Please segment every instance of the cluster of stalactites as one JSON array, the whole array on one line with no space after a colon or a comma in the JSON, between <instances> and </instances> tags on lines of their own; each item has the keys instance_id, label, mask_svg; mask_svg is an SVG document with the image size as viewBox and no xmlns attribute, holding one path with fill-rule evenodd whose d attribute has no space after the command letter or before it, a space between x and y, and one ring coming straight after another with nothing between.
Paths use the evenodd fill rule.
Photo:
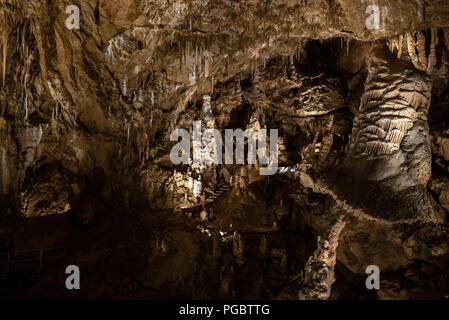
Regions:
<instances>
[{"instance_id":1,"label":"cluster of stalactites","mask_svg":"<svg viewBox=\"0 0 449 320\"><path fill-rule=\"evenodd\" d=\"M429 74L433 71L435 66L437 63L437 48L439 41L438 33L439 29L435 28L431 28L430 35L429 54L426 53L426 38L423 32L409 33L404 36L400 35L387 41L390 51L397 53L397 57L400 58L405 50L408 54L414 66L421 71L425 71ZM444 29L442 31L446 47L449 53L449 29Z\"/></svg>"}]
</instances>

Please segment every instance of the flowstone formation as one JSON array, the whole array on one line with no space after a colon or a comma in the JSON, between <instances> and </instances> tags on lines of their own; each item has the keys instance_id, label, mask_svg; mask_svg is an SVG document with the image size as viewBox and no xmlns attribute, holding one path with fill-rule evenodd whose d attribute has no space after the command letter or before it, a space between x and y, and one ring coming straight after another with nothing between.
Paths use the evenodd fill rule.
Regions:
<instances>
[{"instance_id":1,"label":"flowstone formation","mask_svg":"<svg viewBox=\"0 0 449 320\"><path fill-rule=\"evenodd\" d=\"M426 186L431 174L431 159L430 140L428 124L428 111L430 106L431 90L431 84L428 76L413 70L410 65L405 65L393 57L383 46L375 49L368 61L367 67L368 71L365 87L365 91L361 98L361 104L357 115L354 121L348 153L348 163L355 178L371 181L377 181L398 190L413 186Z\"/></svg>"},{"instance_id":2,"label":"flowstone formation","mask_svg":"<svg viewBox=\"0 0 449 320\"><path fill-rule=\"evenodd\" d=\"M77 264L83 275L83 298L306 299L391 299L446 298L449 294L449 219L449 3L445 1L382 1L339 0L295 1L148 0L90 1L0 0L0 234L1 248L19 260L21 250L62 247L69 255L43 271L38 278L21 280L21 287L10 286L19 273L10 263L9 282L0 282L0 292L18 297L74 298L72 293L57 285L65 281L64 265ZM272 175L259 174L266 164L249 161L251 136L232 142L244 146L244 164L233 154L229 162L208 163L192 161L204 156L204 150L191 145L189 162L176 164L172 161L173 131L183 129L191 139L199 120L201 133L214 128L224 139L226 130L246 131L277 130L277 171ZM371 290L364 285L370 264L380 269L380 288ZM68 6L79 7L79 27L68 27L76 18ZM275 147L267 136L266 147ZM32 265L24 271L34 275Z\"/></svg>"},{"instance_id":3,"label":"flowstone formation","mask_svg":"<svg viewBox=\"0 0 449 320\"><path fill-rule=\"evenodd\" d=\"M388 51L385 46L380 45L374 48L369 57L366 65L367 71L365 90L361 98L360 107L354 121L344 166L346 177L352 181L354 190L358 189L362 201L367 201L366 193L370 193L374 208L382 202L394 201L398 203L403 202L405 207L410 206L414 212L403 214L404 210L397 208L374 215L387 217L387 220L394 220L395 216L399 218L423 218L430 215L428 206L416 202L427 201L422 194L431 176L431 142L428 121L428 113L431 101L431 81L428 75L415 69L410 62L400 60ZM411 194L418 198L412 199Z\"/></svg>"}]
</instances>

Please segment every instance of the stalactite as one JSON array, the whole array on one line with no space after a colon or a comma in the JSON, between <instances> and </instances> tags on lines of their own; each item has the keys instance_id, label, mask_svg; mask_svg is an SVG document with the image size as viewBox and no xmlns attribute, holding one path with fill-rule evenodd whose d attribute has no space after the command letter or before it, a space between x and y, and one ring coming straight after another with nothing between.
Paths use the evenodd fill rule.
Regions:
<instances>
[{"instance_id":1,"label":"stalactite","mask_svg":"<svg viewBox=\"0 0 449 320\"><path fill-rule=\"evenodd\" d=\"M448 53L449 53L449 28L447 28L443 30L444 39L446 48Z\"/></svg>"},{"instance_id":2,"label":"stalactite","mask_svg":"<svg viewBox=\"0 0 449 320\"><path fill-rule=\"evenodd\" d=\"M421 68L420 70L425 70L427 66L427 62L425 44L425 37L423 33L418 33L417 36L417 41L416 43L419 61L419 64Z\"/></svg>"},{"instance_id":3,"label":"stalactite","mask_svg":"<svg viewBox=\"0 0 449 320\"><path fill-rule=\"evenodd\" d=\"M425 36L420 32L415 35L409 34L406 35L408 52L412 61L414 65L417 69L422 71L426 71L427 67L427 61L425 47Z\"/></svg>"},{"instance_id":4,"label":"stalactite","mask_svg":"<svg viewBox=\"0 0 449 320\"><path fill-rule=\"evenodd\" d=\"M418 17L420 22L424 20L424 8L425 8L424 4L424 0L418 0L416 1L417 13Z\"/></svg>"},{"instance_id":5,"label":"stalactite","mask_svg":"<svg viewBox=\"0 0 449 320\"><path fill-rule=\"evenodd\" d=\"M183 67L186 66L187 66L187 53L185 39L182 43L182 47L183 59Z\"/></svg>"},{"instance_id":6,"label":"stalactite","mask_svg":"<svg viewBox=\"0 0 449 320\"><path fill-rule=\"evenodd\" d=\"M294 57L292 56L290 56L289 63L289 70L290 76L292 79L296 79L297 78L297 74L296 69L294 62Z\"/></svg>"},{"instance_id":7,"label":"stalactite","mask_svg":"<svg viewBox=\"0 0 449 320\"><path fill-rule=\"evenodd\" d=\"M127 94L127 78L124 78L122 81L122 92L123 96L125 96L126 98Z\"/></svg>"},{"instance_id":8,"label":"stalactite","mask_svg":"<svg viewBox=\"0 0 449 320\"><path fill-rule=\"evenodd\" d=\"M2 84L3 88L5 86L6 76L7 56L8 44L8 31L6 27L6 21L5 24L5 28L2 35L2 45L3 49L2 56Z\"/></svg>"},{"instance_id":9,"label":"stalactite","mask_svg":"<svg viewBox=\"0 0 449 320\"><path fill-rule=\"evenodd\" d=\"M392 53L394 53L395 50L397 50L397 57L398 59L401 57L403 49L403 45L404 37L403 35L398 35L398 36L392 39L389 39L387 43Z\"/></svg>"},{"instance_id":10,"label":"stalactite","mask_svg":"<svg viewBox=\"0 0 449 320\"><path fill-rule=\"evenodd\" d=\"M29 90L25 89L25 97L24 101L25 109L25 113L24 120L26 121L28 118L28 91Z\"/></svg>"},{"instance_id":11,"label":"stalactite","mask_svg":"<svg viewBox=\"0 0 449 320\"><path fill-rule=\"evenodd\" d=\"M154 106L154 91L152 90L150 90L150 101L152 106Z\"/></svg>"},{"instance_id":12,"label":"stalactite","mask_svg":"<svg viewBox=\"0 0 449 320\"><path fill-rule=\"evenodd\" d=\"M191 85L195 85L197 81L196 69L196 65L195 63L192 69L192 72L190 76L190 83Z\"/></svg>"},{"instance_id":13,"label":"stalactite","mask_svg":"<svg viewBox=\"0 0 449 320\"><path fill-rule=\"evenodd\" d=\"M205 65L204 70L204 77L207 78L209 77L210 70L209 61L209 59L207 55L204 60Z\"/></svg>"},{"instance_id":14,"label":"stalactite","mask_svg":"<svg viewBox=\"0 0 449 320\"><path fill-rule=\"evenodd\" d=\"M431 36L430 53L428 59L427 73L430 74L433 70L437 62L436 49L437 44L438 46L438 29L432 27L431 32Z\"/></svg>"}]
</instances>

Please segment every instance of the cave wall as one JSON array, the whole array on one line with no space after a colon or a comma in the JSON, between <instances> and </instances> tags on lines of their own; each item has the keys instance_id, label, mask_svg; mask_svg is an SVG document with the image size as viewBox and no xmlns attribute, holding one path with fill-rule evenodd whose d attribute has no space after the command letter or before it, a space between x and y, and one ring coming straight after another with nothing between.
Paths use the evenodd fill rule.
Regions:
<instances>
[{"instance_id":1,"label":"cave wall","mask_svg":"<svg viewBox=\"0 0 449 320\"><path fill-rule=\"evenodd\" d=\"M372 30L366 28L366 1L207 1L83 0L75 3L81 10L80 30L66 28L68 1L27 1L1 0L0 55L2 61L0 87L0 204L3 210L27 217L72 213L82 216L95 216L100 207L118 208L172 209L179 210L202 204L220 183L230 184L239 197L257 201L257 193L249 185L262 181L255 166L175 166L168 160L171 147L170 134L176 128L191 129L194 120L202 119L221 131L227 128L278 128L280 132L280 162L294 169L301 186L295 186L300 221L316 236L330 234L334 246L327 248L318 240L318 249L308 262L304 288L300 296L328 298L335 279L333 272L338 261L355 274L360 274L368 263L376 263L386 270L405 268L416 259L443 266L448 252L443 244L447 233L444 224L449 206L448 193L449 134L447 127L449 8L446 1L379 1L381 28ZM323 290L314 291L313 274L315 261L327 264ZM351 192L353 181L373 183L374 192ZM339 211L350 212L343 230L331 227ZM230 251L242 262L245 251L236 239ZM314 209L313 194L323 195L327 202ZM180 244L180 248L198 246L197 238ZM160 238L151 250L151 257L161 250ZM435 242L438 250L418 249ZM440 229L435 238L424 230ZM345 175L341 178L339 169L346 166ZM332 220L325 215L333 207ZM166 274L167 281L173 281L173 274ZM150 264L146 273L151 274L154 266ZM161 257L162 265L171 264ZM432 164L439 169L432 174ZM328 230L338 230L337 236Z\"/></svg>"}]
</instances>

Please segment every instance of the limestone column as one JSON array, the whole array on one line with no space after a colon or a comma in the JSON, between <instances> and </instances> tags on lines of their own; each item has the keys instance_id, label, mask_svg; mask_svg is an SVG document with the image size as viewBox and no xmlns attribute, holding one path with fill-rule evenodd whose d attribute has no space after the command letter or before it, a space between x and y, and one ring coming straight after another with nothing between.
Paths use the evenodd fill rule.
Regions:
<instances>
[{"instance_id":1,"label":"limestone column","mask_svg":"<svg viewBox=\"0 0 449 320\"><path fill-rule=\"evenodd\" d=\"M397 59L384 45L377 45L373 50L367 63L367 77L365 85L365 91L362 97L359 112L354 120L347 156L345 160L345 171L355 182L370 181L392 189L398 191L413 187L426 185L431 175L431 146L427 116L431 99L431 84L430 79L425 72L418 71L411 63Z\"/></svg>"}]
</instances>

